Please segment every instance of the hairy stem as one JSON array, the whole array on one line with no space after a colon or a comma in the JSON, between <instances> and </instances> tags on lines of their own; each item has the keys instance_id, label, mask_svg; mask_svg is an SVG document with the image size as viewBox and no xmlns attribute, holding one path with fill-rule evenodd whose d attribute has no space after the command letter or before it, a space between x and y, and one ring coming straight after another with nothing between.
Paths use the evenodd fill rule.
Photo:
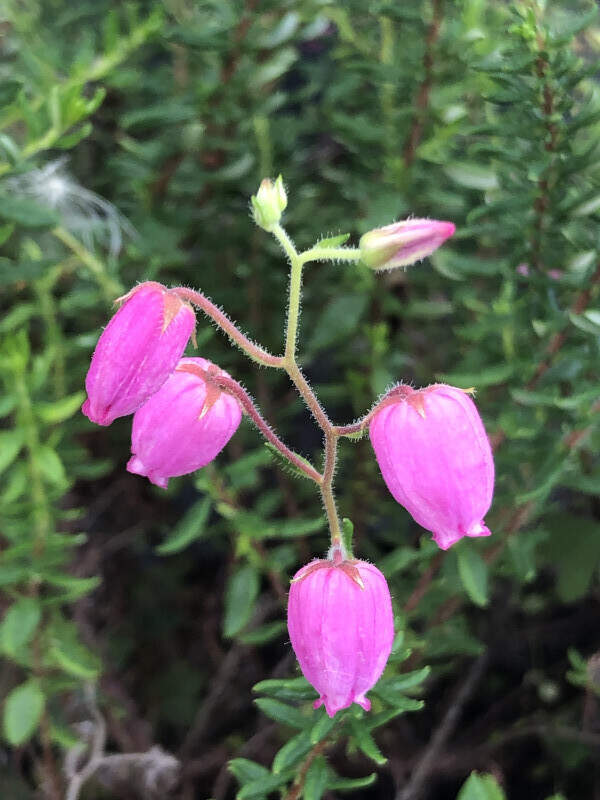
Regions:
<instances>
[{"instance_id":1,"label":"hairy stem","mask_svg":"<svg viewBox=\"0 0 600 800\"><path fill-rule=\"evenodd\" d=\"M188 301L203 311L208 317L212 319L219 328L244 352L252 359L262 365L277 368L284 368L284 358L270 353L260 346L251 341L228 317L225 313L221 310L201 292L185 287L176 287L174 290L181 299Z\"/></svg>"},{"instance_id":2,"label":"hairy stem","mask_svg":"<svg viewBox=\"0 0 600 800\"><path fill-rule=\"evenodd\" d=\"M272 233L279 242L290 261L291 266L285 350L285 369L323 432L325 445L324 452L324 470L320 485L322 500L327 516L332 544L339 543L341 536L341 528L333 491L333 482L337 457L338 434L296 362L296 344L300 311L302 271L307 253L299 254L284 229L277 224ZM325 253L328 248L321 248Z\"/></svg>"},{"instance_id":3,"label":"hairy stem","mask_svg":"<svg viewBox=\"0 0 600 800\"><path fill-rule=\"evenodd\" d=\"M320 485L323 479L320 473L306 460L295 453L282 442L259 412L250 396L237 381L223 374L210 375L198 365L186 362L177 367L177 371L188 372L208 381L236 398L262 434L284 457L316 483Z\"/></svg>"}]
</instances>

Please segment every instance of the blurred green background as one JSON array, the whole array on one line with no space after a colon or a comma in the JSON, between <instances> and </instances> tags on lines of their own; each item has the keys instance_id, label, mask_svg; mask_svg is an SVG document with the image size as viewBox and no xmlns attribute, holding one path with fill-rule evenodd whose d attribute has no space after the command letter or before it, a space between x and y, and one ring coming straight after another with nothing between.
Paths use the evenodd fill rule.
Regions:
<instances>
[{"instance_id":1,"label":"blurred green background","mask_svg":"<svg viewBox=\"0 0 600 800\"><path fill-rule=\"evenodd\" d=\"M599 567L600 139L599 69L600 29L593 0L477 0L217 1L4 0L0 12L0 654L3 742L0 746L0 793L3 798L61 797L86 758L77 744L95 742L105 725L107 762L81 790L81 798L217 798L277 796L241 787L262 780L287 797L307 749L285 757L291 777L266 771L284 744L314 721L304 690L274 689L302 715L295 717L251 692L257 681L298 677L284 622L288 579L298 567L327 548L326 526L313 485L283 472L247 421L214 464L161 490L124 471L129 452L130 419L97 429L79 413L88 361L115 298L142 279L199 287L269 351L282 351L288 266L271 238L253 225L248 202L263 177L283 174L289 196L285 227L301 249L324 237L348 232L354 245L364 231L410 215L455 221L458 233L426 263L377 276L361 265L314 264L307 267L298 357L335 423L351 422L395 381L471 386L495 448L497 482L488 540L467 540L442 555L386 490L367 439L341 443L337 487L340 510L355 526L355 553L378 564L390 582L400 637L382 689L375 739L365 738L360 724L329 740L328 761L317 753L303 797L333 799L352 778L356 797L437 800L582 800L599 797ZM247 387L277 430L294 450L318 460L321 436L284 375L254 367L199 315L197 353L219 364Z\"/></svg>"}]
</instances>

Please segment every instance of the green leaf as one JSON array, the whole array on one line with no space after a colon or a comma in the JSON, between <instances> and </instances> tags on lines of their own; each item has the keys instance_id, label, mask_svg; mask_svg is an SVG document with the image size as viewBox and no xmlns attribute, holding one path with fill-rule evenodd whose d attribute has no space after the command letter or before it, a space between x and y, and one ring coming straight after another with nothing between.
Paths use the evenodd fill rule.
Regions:
<instances>
[{"instance_id":1,"label":"green leaf","mask_svg":"<svg viewBox=\"0 0 600 800\"><path fill-rule=\"evenodd\" d=\"M354 526L352 522L349 518L342 518L342 539L345 550L349 557L352 557L353 549L352 551L352 546L354 530Z\"/></svg>"},{"instance_id":2,"label":"green leaf","mask_svg":"<svg viewBox=\"0 0 600 800\"><path fill-rule=\"evenodd\" d=\"M300 701L305 700L313 700L317 697L315 690L303 676L298 678L284 679L270 679L259 682L253 688L254 692L268 695L279 699Z\"/></svg>"},{"instance_id":3,"label":"green leaf","mask_svg":"<svg viewBox=\"0 0 600 800\"><path fill-rule=\"evenodd\" d=\"M52 484L61 487L65 486L67 483L66 471L60 458L56 452L52 447L46 445L38 448L35 452L35 459L43 474L47 481Z\"/></svg>"},{"instance_id":4,"label":"green leaf","mask_svg":"<svg viewBox=\"0 0 600 800\"><path fill-rule=\"evenodd\" d=\"M258 573L254 567L249 564L246 564L237 569L229 579L225 596L225 610L223 628L225 638L231 638L242 630L252 616L255 601L258 595L260 582Z\"/></svg>"},{"instance_id":5,"label":"green leaf","mask_svg":"<svg viewBox=\"0 0 600 800\"><path fill-rule=\"evenodd\" d=\"M345 778L330 780L328 784L327 788L333 790L338 790L342 791L363 788L373 785L377 779L377 773L371 773L371 774L362 778L349 779Z\"/></svg>"},{"instance_id":6,"label":"green leaf","mask_svg":"<svg viewBox=\"0 0 600 800\"><path fill-rule=\"evenodd\" d=\"M253 800L256 798L265 798L271 792L277 789L288 781L291 777L289 773L277 775L268 774L270 775L249 782L244 785L236 795L236 800Z\"/></svg>"},{"instance_id":7,"label":"green leaf","mask_svg":"<svg viewBox=\"0 0 600 800\"><path fill-rule=\"evenodd\" d=\"M4 417L11 413L15 407L17 399L15 395L10 394L6 393L4 396L0 397L0 418Z\"/></svg>"},{"instance_id":8,"label":"green leaf","mask_svg":"<svg viewBox=\"0 0 600 800\"><path fill-rule=\"evenodd\" d=\"M346 233L331 237L325 238L317 242L316 247L323 248L335 248L343 246L347 242L350 237L350 233Z\"/></svg>"},{"instance_id":9,"label":"green leaf","mask_svg":"<svg viewBox=\"0 0 600 800\"><path fill-rule=\"evenodd\" d=\"M393 678L385 679L382 680L376 685L381 694L390 693L397 693L402 692L419 685L430 675L430 667L426 666L421 669L405 673Z\"/></svg>"},{"instance_id":10,"label":"green leaf","mask_svg":"<svg viewBox=\"0 0 600 800\"><path fill-rule=\"evenodd\" d=\"M496 175L493 170L476 163L468 162L454 162L444 167L444 171L449 178L459 185L464 187L483 191L487 191L498 188L498 180Z\"/></svg>"},{"instance_id":11,"label":"green leaf","mask_svg":"<svg viewBox=\"0 0 600 800\"><path fill-rule=\"evenodd\" d=\"M169 555L180 552L192 542L197 540L203 536L205 531L206 525L211 509L211 497L204 497L203 499L195 503L185 514L174 527L169 536L161 545L156 548L156 552L160 555Z\"/></svg>"},{"instance_id":12,"label":"green leaf","mask_svg":"<svg viewBox=\"0 0 600 800\"><path fill-rule=\"evenodd\" d=\"M318 756L312 763L307 771L304 784L303 795L304 800L320 800L327 788L330 774L326 761L322 756Z\"/></svg>"},{"instance_id":13,"label":"green leaf","mask_svg":"<svg viewBox=\"0 0 600 800\"><path fill-rule=\"evenodd\" d=\"M264 780L270 776L270 771L263 766L253 761L243 758L237 758L231 760L228 765L229 770L233 773L237 780L242 784L252 781Z\"/></svg>"},{"instance_id":14,"label":"green leaf","mask_svg":"<svg viewBox=\"0 0 600 800\"><path fill-rule=\"evenodd\" d=\"M41 615L41 608L38 600L32 597L23 597L18 600L8 609L0 626L0 648L6 655L15 656L19 650L31 640L40 621Z\"/></svg>"},{"instance_id":15,"label":"green leaf","mask_svg":"<svg viewBox=\"0 0 600 800\"><path fill-rule=\"evenodd\" d=\"M486 564L479 554L475 551L470 542L461 542L455 549L458 560L458 568L462 584L471 600L477 605L484 608L488 602L488 568Z\"/></svg>"},{"instance_id":16,"label":"green leaf","mask_svg":"<svg viewBox=\"0 0 600 800\"><path fill-rule=\"evenodd\" d=\"M323 707L322 708L320 717L310 730L310 738L312 745L316 744L327 736L337 722L335 717L332 718L328 716Z\"/></svg>"},{"instance_id":17,"label":"green leaf","mask_svg":"<svg viewBox=\"0 0 600 800\"><path fill-rule=\"evenodd\" d=\"M557 594L563 603L573 603L587 594L593 576L600 563L600 524L597 520L573 514L564 513L547 517L542 526L550 531L550 535L543 545L543 558L549 567L557 572Z\"/></svg>"},{"instance_id":18,"label":"green leaf","mask_svg":"<svg viewBox=\"0 0 600 800\"><path fill-rule=\"evenodd\" d=\"M314 351L322 349L349 338L354 333L358 330L360 320L367 307L368 299L366 293L356 294L338 295L326 306L318 318L308 345L310 350Z\"/></svg>"},{"instance_id":19,"label":"green leaf","mask_svg":"<svg viewBox=\"0 0 600 800\"><path fill-rule=\"evenodd\" d=\"M258 698L253 701L265 715L276 721L303 730L309 721L306 716L295 708L278 700L270 698Z\"/></svg>"},{"instance_id":20,"label":"green leaf","mask_svg":"<svg viewBox=\"0 0 600 800\"><path fill-rule=\"evenodd\" d=\"M52 402L39 402L35 404L35 411L40 420L47 424L56 424L64 421L68 419L80 409L82 403L85 398L85 394L82 390L73 394Z\"/></svg>"},{"instance_id":21,"label":"green leaf","mask_svg":"<svg viewBox=\"0 0 600 800\"><path fill-rule=\"evenodd\" d=\"M31 228L46 227L54 227L59 224L60 218L49 208L37 203L32 200L8 196L0 193L0 218L15 222L25 227Z\"/></svg>"},{"instance_id":22,"label":"green leaf","mask_svg":"<svg viewBox=\"0 0 600 800\"><path fill-rule=\"evenodd\" d=\"M15 460L23 445L24 439L24 431L21 429L13 429L15 430L0 431L0 474Z\"/></svg>"},{"instance_id":23,"label":"green leaf","mask_svg":"<svg viewBox=\"0 0 600 800\"><path fill-rule=\"evenodd\" d=\"M457 797L457 800L506 800L504 792L492 775L473 772L462 787Z\"/></svg>"},{"instance_id":24,"label":"green leaf","mask_svg":"<svg viewBox=\"0 0 600 800\"><path fill-rule=\"evenodd\" d=\"M43 712L45 703L45 698L37 681L32 680L24 683L12 690L6 699L4 706L3 719L3 727L5 738L11 745L16 746L24 744L33 734L37 728Z\"/></svg>"},{"instance_id":25,"label":"green leaf","mask_svg":"<svg viewBox=\"0 0 600 800\"><path fill-rule=\"evenodd\" d=\"M239 640L245 644L252 645L260 645L274 640L282 636L286 633L287 629L286 623L282 621L275 621L263 625L255 629L239 635Z\"/></svg>"},{"instance_id":26,"label":"green leaf","mask_svg":"<svg viewBox=\"0 0 600 800\"><path fill-rule=\"evenodd\" d=\"M350 725L353 737L358 747L363 753L366 756L380 765L387 763L387 758L381 752L375 741L364 724L362 719L350 718Z\"/></svg>"},{"instance_id":27,"label":"green leaf","mask_svg":"<svg viewBox=\"0 0 600 800\"><path fill-rule=\"evenodd\" d=\"M11 311L5 314L0 322L0 333L5 333L19 328L33 316L39 312L35 305L27 303L20 303L14 307Z\"/></svg>"},{"instance_id":28,"label":"green leaf","mask_svg":"<svg viewBox=\"0 0 600 800\"><path fill-rule=\"evenodd\" d=\"M295 765L312 747L308 731L303 731L291 739L279 750L274 759L272 767L273 773L277 774Z\"/></svg>"},{"instance_id":29,"label":"green leaf","mask_svg":"<svg viewBox=\"0 0 600 800\"><path fill-rule=\"evenodd\" d=\"M86 648L76 640L73 635L67 639L58 640L54 639L50 649L50 654L60 668L69 675L84 680L94 680L100 675L100 664L98 659Z\"/></svg>"}]
</instances>

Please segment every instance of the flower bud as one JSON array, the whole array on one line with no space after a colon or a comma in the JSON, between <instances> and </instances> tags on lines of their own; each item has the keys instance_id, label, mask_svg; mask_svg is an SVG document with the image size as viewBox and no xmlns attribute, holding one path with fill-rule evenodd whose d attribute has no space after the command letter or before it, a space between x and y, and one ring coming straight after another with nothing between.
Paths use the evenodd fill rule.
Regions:
<instances>
[{"instance_id":1,"label":"flower bud","mask_svg":"<svg viewBox=\"0 0 600 800\"><path fill-rule=\"evenodd\" d=\"M288 628L292 646L304 675L321 696L314 703L315 709L323 704L330 717L355 702L368 711L371 705L365 695L374 685L382 674L391 651L394 635L391 599L386 580L380 571L372 564L352 559L343 560L334 556L334 560L314 560L297 572L290 586L288 606Z\"/></svg>"},{"instance_id":2,"label":"flower bud","mask_svg":"<svg viewBox=\"0 0 600 800\"><path fill-rule=\"evenodd\" d=\"M136 412L133 419L131 452L132 456L127 465L128 472L148 477L152 483L163 488L167 487L169 478L193 472L211 462L225 446L237 429L241 420L241 409L237 400L231 396L222 392L211 380L211 376L228 375L209 361L202 358L184 358L162 387ZM196 369L193 373L185 371L187 364Z\"/></svg>"},{"instance_id":3,"label":"flower bud","mask_svg":"<svg viewBox=\"0 0 600 800\"><path fill-rule=\"evenodd\" d=\"M192 309L173 292L156 282L148 282L139 285L122 298L124 302L103 331L95 349L85 383L88 396L81 409L91 421L101 425L109 425L118 417L131 414L159 389L174 369L182 355L195 326L195 315Z\"/></svg>"},{"instance_id":4,"label":"flower bud","mask_svg":"<svg viewBox=\"0 0 600 800\"><path fill-rule=\"evenodd\" d=\"M279 223L283 212L287 205L287 198L281 174L274 183L270 178L263 179L256 195L253 195L251 199L254 219L257 225L267 231L271 231L275 225Z\"/></svg>"},{"instance_id":5,"label":"flower bud","mask_svg":"<svg viewBox=\"0 0 600 800\"><path fill-rule=\"evenodd\" d=\"M433 533L433 538L444 551L464 536L477 537L491 534L482 520L493 501L494 467L491 448L482 422L473 401L463 390L439 383L417 391L407 386L400 386L384 399L372 418L370 426L370 437L384 480L395 499L404 506L418 523Z\"/></svg>"},{"instance_id":6,"label":"flower bud","mask_svg":"<svg viewBox=\"0 0 600 800\"><path fill-rule=\"evenodd\" d=\"M398 267L411 265L428 256L443 244L445 240L455 233L454 223L425 219L409 219L370 231L361 237L359 245L363 262L374 270L386 270Z\"/></svg>"}]
</instances>

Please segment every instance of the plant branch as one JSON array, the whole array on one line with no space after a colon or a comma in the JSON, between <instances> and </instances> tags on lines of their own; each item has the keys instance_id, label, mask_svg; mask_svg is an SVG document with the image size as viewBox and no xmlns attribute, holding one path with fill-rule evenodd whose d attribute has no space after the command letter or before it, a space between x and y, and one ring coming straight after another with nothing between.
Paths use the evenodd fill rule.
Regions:
<instances>
[{"instance_id":1,"label":"plant branch","mask_svg":"<svg viewBox=\"0 0 600 800\"><path fill-rule=\"evenodd\" d=\"M123 294L123 288L119 281L113 278L108 275L104 264L68 231L64 228L59 226L53 229L52 234L77 256L95 278L102 289L107 300L112 303L115 298Z\"/></svg>"},{"instance_id":2,"label":"plant branch","mask_svg":"<svg viewBox=\"0 0 600 800\"><path fill-rule=\"evenodd\" d=\"M323 753L330 743L326 738L313 747L309 752L301 766L294 782L290 790L283 800L298 800L304 788L307 774L311 765L316 758Z\"/></svg>"},{"instance_id":3,"label":"plant branch","mask_svg":"<svg viewBox=\"0 0 600 800\"><path fill-rule=\"evenodd\" d=\"M282 442L262 416L256 407L250 395L238 382L222 373L211 374L194 363L185 362L176 368L179 372L188 372L197 376L203 380L211 383L227 393L235 397L259 430L268 441L289 461L317 484L321 485L323 479L320 473L305 459L295 453Z\"/></svg>"},{"instance_id":4,"label":"plant branch","mask_svg":"<svg viewBox=\"0 0 600 800\"><path fill-rule=\"evenodd\" d=\"M284 358L273 355L260 346L251 341L245 334L240 331L224 312L220 309L201 292L185 287L176 287L174 290L181 299L188 301L200 309L243 351L252 359L264 366L276 368L284 368Z\"/></svg>"}]
</instances>

